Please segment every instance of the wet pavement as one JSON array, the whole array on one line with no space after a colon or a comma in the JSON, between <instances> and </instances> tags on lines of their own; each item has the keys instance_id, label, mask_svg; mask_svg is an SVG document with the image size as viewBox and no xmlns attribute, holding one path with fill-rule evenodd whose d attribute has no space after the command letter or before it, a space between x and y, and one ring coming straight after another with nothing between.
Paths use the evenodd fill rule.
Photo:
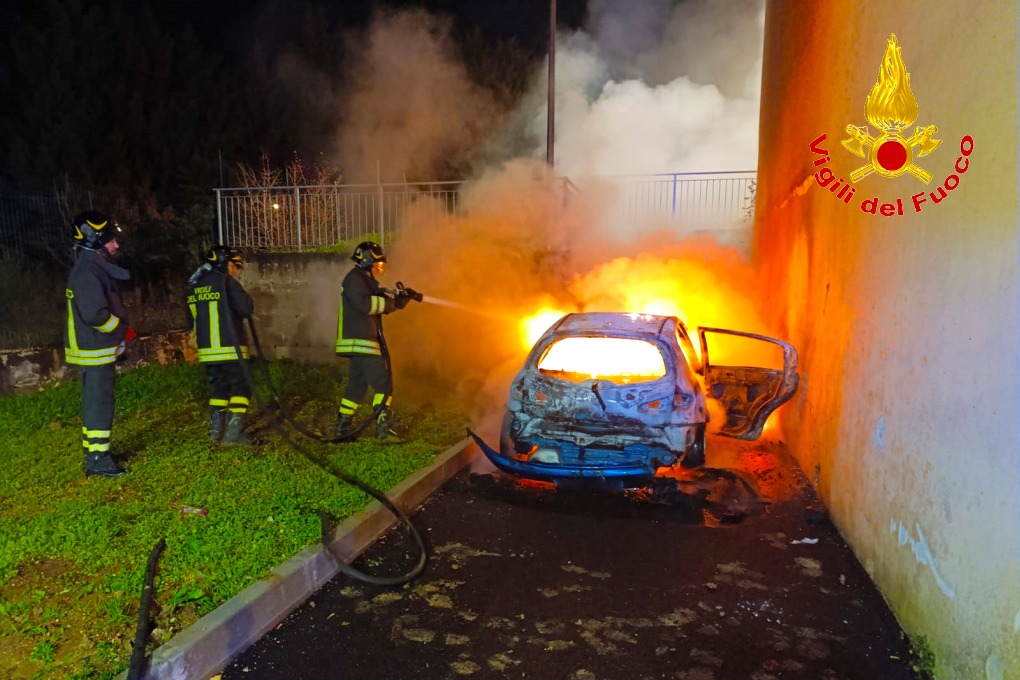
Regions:
<instances>
[{"instance_id":1,"label":"wet pavement","mask_svg":"<svg viewBox=\"0 0 1020 680\"><path fill-rule=\"evenodd\" d=\"M909 643L867 575L819 507L809 485L778 444L751 444L710 437L707 468L675 480L661 479L649 490L621 494L557 490L487 474L461 474L442 487L412 519L429 543L430 558L425 573L412 583L398 588L373 587L338 576L222 672L224 680L357 678L542 678L572 680L671 678L682 680L861 679L899 680L921 677L911 669ZM373 546L356 564L379 575L413 563L406 540L394 533Z\"/></svg>"}]
</instances>

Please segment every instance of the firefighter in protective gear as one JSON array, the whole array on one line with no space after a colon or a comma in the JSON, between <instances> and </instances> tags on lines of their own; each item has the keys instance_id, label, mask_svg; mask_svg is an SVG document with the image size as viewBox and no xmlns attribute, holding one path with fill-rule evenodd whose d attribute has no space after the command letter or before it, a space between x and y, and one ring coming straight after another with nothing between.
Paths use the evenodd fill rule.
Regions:
<instances>
[{"instance_id":1,"label":"firefighter in protective gear","mask_svg":"<svg viewBox=\"0 0 1020 680\"><path fill-rule=\"evenodd\" d=\"M78 367L82 381L82 409L84 465L86 476L120 477L126 473L110 454L115 399L114 390L116 374L115 361L125 350L125 341L134 337L117 282L130 280L130 272L113 263L120 247L117 241L120 230L116 222L107 215L93 210L74 217L73 232L76 260L70 273L65 293L67 304L65 331L65 362Z\"/></svg>"},{"instance_id":2,"label":"firefighter in protective gear","mask_svg":"<svg viewBox=\"0 0 1020 680\"><path fill-rule=\"evenodd\" d=\"M203 365L212 394L209 400L209 437L211 442L227 445L246 445L251 443L245 432L251 392L238 352L245 360L250 357L242 321L253 313L254 305L251 297L236 279L237 274L243 266L243 259L237 251L227 246L217 245L207 251L204 263L189 277L190 291L187 301L194 323L194 329L199 361Z\"/></svg>"},{"instance_id":3,"label":"firefighter in protective gear","mask_svg":"<svg viewBox=\"0 0 1020 680\"><path fill-rule=\"evenodd\" d=\"M359 244L352 255L355 265L343 279L335 348L337 355L349 358L349 378L339 409L333 435L343 440L354 433L353 416L368 388L373 388L373 412L377 411L376 422L376 439L384 443L396 443L400 440L391 429L392 383L388 352L383 333L382 316L406 307L413 296L409 288L391 298L382 290L376 277L382 274L386 258L382 248L374 242L367 241Z\"/></svg>"}]
</instances>

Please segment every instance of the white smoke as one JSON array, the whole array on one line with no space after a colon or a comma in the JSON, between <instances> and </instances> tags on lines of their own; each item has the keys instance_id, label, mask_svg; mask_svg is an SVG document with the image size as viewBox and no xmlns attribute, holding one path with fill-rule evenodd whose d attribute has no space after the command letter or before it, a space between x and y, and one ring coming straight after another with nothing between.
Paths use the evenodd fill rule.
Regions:
<instances>
[{"instance_id":1,"label":"white smoke","mask_svg":"<svg viewBox=\"0 0 1020 680\"><path fill-rule=\"evenodd\" d=\"M593 5L589 29L558 37L556 57L556 130L555 153L557 173L573 177L755 169L757 161L757 139L764 18L764 0L688 0L672 6L663 0L603 0ZM546 118L544 106L546 87L545 72L539 73L525 105L531 107L529 131L537 156L545 156Z\"/></svg>"}]
</instances>

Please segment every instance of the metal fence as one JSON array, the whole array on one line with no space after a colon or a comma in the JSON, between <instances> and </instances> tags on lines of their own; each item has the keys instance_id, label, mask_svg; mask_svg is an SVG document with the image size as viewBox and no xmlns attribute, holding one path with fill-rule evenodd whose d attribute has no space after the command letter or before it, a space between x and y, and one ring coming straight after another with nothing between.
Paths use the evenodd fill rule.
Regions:
<instances>
[{"instance_id":1,"label":"metal fence","mask_svg":"<svg viewBox=\"0 0 1020 680\"><path fill-rule=\"evenodd\" d=\"M307 250L373 238L384 244L396 232L403 216L413 207L420 207L426 220L455 212L464 182L432 182L415 184L338 185L223 188L215 189L217 200L217 237L219 242L240 247Z\"/></svg>"},{"instance_id":2,"label":"metal fence","mask_svg":"<svg viewBox=\"0 0 1020 680\"><path fill-rule=\"evenodd\" d=\"M733 172L675 173L609 178L618 190L618 213L636 220L647 217L665 217L672 221L691 227L725 223L736 223L753 218L756 178L754 170Z\"/></svg>"},{"instance_id":3,"label":"metal fence","mask_svg":"<svg viewBox=\"0 0 1020 680\"><path fill-rule=\"evenodd\" d=\"M222 243L247 248L313 250L372 238L383 244L397 232L404 216L412 208L417 210L416 217L427 222L457 212L466 182L433 182L412 184L289 186L222 188L215 189L217 201L217 239ZM618 192L618 217L627 220L660 218L694 227L722 223L735 223L752 219L756 181L754 171L739 172L685 173L604 178L598 181L612 183ZM557 178L555 188L565 203L585 193L585 185L577 186L567 178Z\"/></svg>"},{"instance_id":4,"label":"metal fence","mask_svg":"<svg viewBox=\"0 0 1020 680\"><path fill-rule=\"evenodd\" d=\"M71 230L70 223L74 214L87 209L101 209L121 217L128 209L128 203L120 198L113 198L85 187L65 183L46 190L38 189L33 192L17 192L9 190L0 190L0 255L17 257L32 253L36 255L47 253L58 259L72 261Z\"/></svg>"},{"instance_id":5,"label":"metal fence","mask_svg":"<svg viewBox=\"0 0 1020 680\"><path fill-rule=\"evenodd\" d=\"M215 240L246 248L307 250L342 245L370 238L386 243L395 234L408 211L415 208L418 219L435 220L457 212L465 181L392 184L215 188L217 217ZM752 171L740 172L682 173L604 178L597 181L611 184L616 194L615 218L621 220L665 219L692 228L720 222L735 223L752 218L757 175ZM44 192L29 194L0 191L0 252L19 255L28 249L67 253L69 208L97 207L126 210L120 203L84 188L66 185ZM566 178L558 178L555 186L565 203L583 195L587 189L583 181L579 187Z\"/></svg>"}]
</instances>

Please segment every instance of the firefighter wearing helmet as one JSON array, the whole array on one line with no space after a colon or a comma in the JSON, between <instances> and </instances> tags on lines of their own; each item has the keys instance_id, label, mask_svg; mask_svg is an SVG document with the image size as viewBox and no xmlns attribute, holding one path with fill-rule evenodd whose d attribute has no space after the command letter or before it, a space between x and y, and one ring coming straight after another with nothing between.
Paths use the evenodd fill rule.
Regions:
<instances>
[{"instance_id":1,"label":"firefighter wearing helmet","mask_svg":"<svg viewBox=\"0 0 1020 680\"><path fill-rule=\"evenodd\" d=\"M376 439L383 443L396 443L400 441L391 428L392 379L388 351L383 333L382 316L405 308L411 299L421 300L421 296L411 289L401 289L395 294L389 294L378 284L377 277L383 273L386 257L381 246L371 241L359 243L352 256L355 265L343 279L335 348L338 355L349 359L349 375L345 391L340 404L334 431L335 438L346 439L354 434L353 416L368 388L373 388L373 411L376 415Z\"/></svg>"},{"instance_id":2,"label":"firefighter wearing helmet","mask_svg":"<svg viewBox=\"0 0 1020 680\"><path fill-rule=\"evenodd\" d=\"M127 311L123 303L118 282L130 280L129 272L113 262L118 255L120 228L112 218L102 212L88 211L75 216L72 227L76 258L70 273L65 292L67 309L64 338L65 360L67 364L77 366L81 374L84 469L86 476L119 477L126 473L111 455L111 440L115 401L114 390L116 375L115 363L135 335L128 323Z\"/></svg>"},{"instance_id":3,"label":"firefighter wearing helmet","mask_svg":"<svg viewBox=\"0 0 1020 680\"><path fill-rule=\"evenodd\" d=\"M206 251L203 264L189 278L190 290L187 301L194 323L194 330L199 362L204 368L211 393L209 400L209 437L211 442L230 446L251 444L245 432L251 392L241 360L249 357L243 321L253 313L254 305L251 297L236 278L244 263L239 252L229 246L217 245Z\"/></svg>"}]
</instances>

